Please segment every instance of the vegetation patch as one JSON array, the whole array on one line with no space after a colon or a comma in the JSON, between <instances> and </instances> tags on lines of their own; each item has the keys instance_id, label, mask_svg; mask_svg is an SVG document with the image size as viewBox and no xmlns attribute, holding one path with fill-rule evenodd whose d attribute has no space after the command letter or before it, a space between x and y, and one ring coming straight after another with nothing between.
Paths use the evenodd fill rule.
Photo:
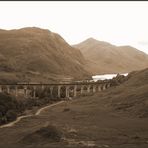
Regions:
<instances>
[{"instance_id":1,"label":"vegetation patch","mask_svg":"<svg viewBox=\"0 0 148 148\"><path fill-rule=\"evenodd\" d=\"M63 112L71 111L70 110L70 108L64 108Z\"/></svg>"},{"instance_id":2,"label":"vegetation patch","mask_svg":"<svg viewBox=\"0 0 148 148\"><path fill-rule=\"evenodd\" d=\"M44 96L39 98L40 99L34 98L19 98L19 99L12 96L8 94L4 93L0 93L0 125L5 124L12 121L16 120L17 117L25 113L25 111L30 110L31 110L36 106L40 107L50 103L51 104L56 101L59 101L57 100L53 100L49 97Z\"/></svg>"},{"instance_id":3,"label":"vegetation patch","mask_svg":"<svg viewBox=\"0 0 148 148\"><path fill-rule=\"evenodd\" d=\"M14 97L10 97L12 96L6 94L0 93L0 124L2 124L15 120L17 116L17 114L19 110L19 104Z\"/></svg>"},{"instance_id":4,"label":"vegetation patch","mask_svg":"<svg viewBox=\"0 0 148 148\"><path fill-rule=\"evenodd\" d=\"M39 129L35 131L30 134L25 136L21 141L22 142L28 144L37 143L52 142L60 142L62 138L62 132L56 127L52 125L49 125L45 127L42 127Z\"/></svg>"}]
</instances>

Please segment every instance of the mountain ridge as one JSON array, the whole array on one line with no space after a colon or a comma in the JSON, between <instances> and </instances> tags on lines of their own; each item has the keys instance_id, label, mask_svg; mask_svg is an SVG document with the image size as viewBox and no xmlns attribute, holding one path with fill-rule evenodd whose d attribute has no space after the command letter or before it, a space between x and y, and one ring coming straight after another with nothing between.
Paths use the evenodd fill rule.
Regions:
<instances>
[{"instance_id":1,"label":"mountain ridge","mask_svg":"<svg viewBox=\"0 0 148 148\"><path fill-rule=\"evenodd\" d=\"M21 82L23 80L33 81L31 80L34 79L34 76L29 77L28 72L33 70L33 73L40 73L34 81L43 81L47 81L50 79L56 79L56 75L59 77L69 77L73 79L90 77L90 73L86 71L83 66L85 63L85 59L79 50L72 47L58 34L50 31L46 29L42 29L37 27L25 27L25 28L9 30L5 31L5 30L0 31L0 62L1 72L0 76L4 71L10 74L12 70L14 73L14 77L19 74L19 77L23 77L20 75L24 75L28 78L21 78ZM15 74L16 71L18 74Z\"/></svg>"},{"instance_id":2,"label":"mountain ridge","mask_svg":"<svg viewBox=\"0 0 148 148\"><path fill-rule=\"evenodd\" d=\"M87 61L87 67L89 67L90 71L91 71L95 74L99 74L112 73L116 72L117 73L125 73L130 72L134 70L140 70L148 67L148 55L142 51L139 50L129 45L119 46L113 45L110 43L102 41L99 41L93 38L89 38L78 44L72 46L79 49L81 49L80 50Z\"/></svg>"}]
</instances>

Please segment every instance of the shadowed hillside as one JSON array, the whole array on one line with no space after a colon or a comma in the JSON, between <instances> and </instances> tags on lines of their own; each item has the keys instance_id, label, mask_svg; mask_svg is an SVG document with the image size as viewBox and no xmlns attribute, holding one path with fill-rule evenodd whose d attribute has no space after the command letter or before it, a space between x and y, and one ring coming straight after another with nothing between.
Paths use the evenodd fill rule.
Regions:
<instances>
[{"instance_id":1,"label":"shadowed hillside","mask_svg":"<svg viewBox=\"0 0 148 148\"><path fill-rule=\"evenodd\" d=\"M88 68L89 70L96 74L111 73L125 73L130 72L134 70L140 70L148 67L148 55L141 51L140 51L137 49L130 46L116 46L106 42L96 40L92 38L90 38L76 45L73 46L77 48L82 52L84 56L88 61L87 62Z\"/></svg>"},{"instance_id":2,"label":"shadowed hillside","mask_svg":"<svg viewBox=\"0 0 148 148\"><path fill-rule=\"evenodd\" d=\"M84 78L89 76L89 74L83 67L85 60L80 51L72 47L59 35L48 30L38 28L34 27L30 28L24 28L16 30L0 30L0 82L10 81L47 81L51 81L55 78L60 79L65 77L70 78Z\"/></svg>"}]
</instances>

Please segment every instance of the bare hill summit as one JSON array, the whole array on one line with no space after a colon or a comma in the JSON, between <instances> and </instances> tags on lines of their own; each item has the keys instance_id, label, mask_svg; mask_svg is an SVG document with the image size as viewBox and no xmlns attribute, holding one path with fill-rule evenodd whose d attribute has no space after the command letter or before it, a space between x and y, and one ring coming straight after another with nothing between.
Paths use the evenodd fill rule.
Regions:
<instances>
[{"instance_id":1,"label":"bare hill summit","mask_svg":"<svg viewBox=\"0 0 148 148\"><path fill-rule=\"evenodd\" d=\"M80 50L86 59L87 61L87 68L95 74L114 73L125 73L130 72L134 70L140 70L148 67L148 55L145 53L137 49L130 46L116 46L106 42L95 40L97 39L90 38L76 45L74 45L74 47L80 49Z\"/></svg>"},{"instance_id":2,"label":"bare hill summit","mask_svg":"<svg viewBox=\"0 0 148 148\"><path fill-rule=\"evenodd\" d=\"M70 78L68 79L77 78L84 78L89 76L89 74L83 67L85 60L83 56L80 51L72 47L58 34L52 32L48 30L34 27L27 27L29 28L24 28L16 30L0 30L0 82L6 82L6 81L10 82L10 80L15 81L25 81L44 82L51 81L55 79Z\"/></svg>"}]
</instances>

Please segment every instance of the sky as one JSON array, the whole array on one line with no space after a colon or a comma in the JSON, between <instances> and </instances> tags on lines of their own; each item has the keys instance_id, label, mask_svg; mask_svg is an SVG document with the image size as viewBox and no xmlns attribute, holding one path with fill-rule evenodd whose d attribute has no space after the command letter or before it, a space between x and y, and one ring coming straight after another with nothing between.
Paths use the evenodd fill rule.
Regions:
<instances>
[{"instance_id":1,"label":"sky","mask_svg":"<svg viewBox=\"0 0 148 148\"><path fill-rule=\"evenodd\" d=\"M0 1L0 29L16 29L26 27L38 27L48 29L53 32L60 34L69 44L76 44L85 40L88 38L92 37L98 40L103 41L109 42L115 45L130 45L148 54L148 1L139 2L141 1L106 1L102 2L98 1L68 1L35 1Z\"/></svg>"}]
</instances>

